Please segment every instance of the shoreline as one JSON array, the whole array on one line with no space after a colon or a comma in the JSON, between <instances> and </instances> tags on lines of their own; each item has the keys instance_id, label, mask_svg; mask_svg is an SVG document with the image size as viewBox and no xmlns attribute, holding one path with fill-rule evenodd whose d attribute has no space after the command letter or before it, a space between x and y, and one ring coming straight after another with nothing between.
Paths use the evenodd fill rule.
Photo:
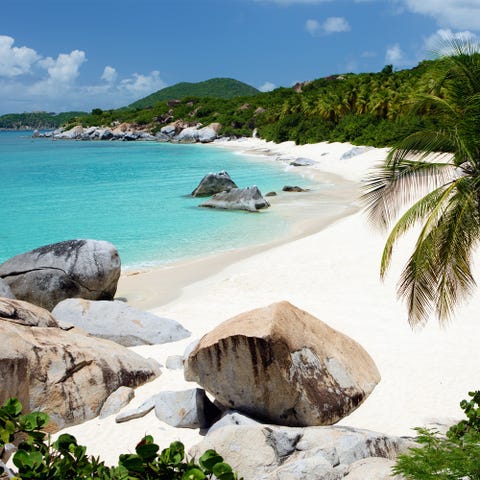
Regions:
<instances>
[{"instance_id":1,"label":"shoreline","mask_svg":"<svg viewBox=\"0 0 480 480\"><path fill-rule=\"evenodd\" d=\"M476 291L468 303L459 308L448 329L442 329L433 317L421 331L413 331L408 324L405 306L397 300L396 285L404 262L410 254L414 233L400 242L394 254L388 277L381 283L379 276L379 264L386 236L373 231L368 227L365 216L358 210L333 220L319 231L314 223L312 233L254 251L248 249L242 256L235 252L232 257L213 256L199 260L199 265L185 264L178 280L176 295L160 303L157 290L174 278L153 272L143 276L152 307L150 311L160 316L174 319L192 332L192 336L179 342L130 348L146 358L152 358L164 365L169 355L183 355L187 347L222 322L238 314L284 300L307 312L355 340L370 354L381 374L381 380L372 393L358 409L340 421L337 425L371 430L388 435L415 436L414 428L420 426L440 429L464 417L458 403L480 385L480 361L478 312L480 308L480 292ZM163 449L171 442L178 440L184 443L187 450L203 438L198 430L174 428L158 420L152 410L145 417L116 425L115 414L101 420L97 418L64 430L88 447L88 454L98 455L107 463L115 463L119 453L133 452L136 444L145 434L151 434ZM371 150L340 163L334 161L348 146L316 144L306 148L289 145L270 146L258 141L249 141L248 146L270 150L276 156L297 150L300 156L319 160L314 168L345 177L348 185L358 187L365 173L386 152ZM198 387L195 383L184 381L183 370L162 369L161 376L135 390L135 398L121 411L132 410L160 391L182 390ZM326 149L331 149L332 155L322 155ZM480 276L478 267L474 273Z\"/></svg>"},{"instance_id":2,"label":"shoreline","mask_svg":"<svg viewBox=\"0 0 480 480\"><path fill-rule=\"evenodd\" d=\"M309 155L315 163L311 166L291 167L294 172L298 173L299 184L302 177L308 177L316 183L326 187L320 191L293 193L280 192L279 196L267 198L277 213L288 218L291 223L289 230L280 237L269 241L202 256L184 259L167 264L149 267L127 267L122 273L118 286L116 297L125 299L134 307L146 310L158 308L178 298L183 288L217 273L227 266L273 248L319 232L341 218L358 212L361 208L358 202L360 181L362 174L357 167L348 172L346 166L342 175L335 171L335 166L329 165L333 160L320 162L322 154L317 151L319 147L332 150L332 144L318 144L297 146L290 142L279 144L251 138L244 138L236 140L219 140L209 144L208 147L223 148L244 155L257 157L261 161L283 161L287 166L289 161ZM344 152L356 147L346 143L335 145ZM367 151L376 150L376 161L384 154L386 149L374 149L368 148ZM325 206L320 217L316 217L318 205ZM335 163L340 155L334 151Z\"/></svg>"}]
</instances>

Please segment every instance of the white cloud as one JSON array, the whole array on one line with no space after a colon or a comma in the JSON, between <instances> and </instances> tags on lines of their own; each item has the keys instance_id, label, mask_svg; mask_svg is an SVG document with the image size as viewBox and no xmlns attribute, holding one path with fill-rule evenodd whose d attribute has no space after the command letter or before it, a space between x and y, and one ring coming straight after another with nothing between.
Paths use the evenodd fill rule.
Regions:
<instances>
[{"instance_id":1,"label":"white cloud","mask_svg":"<svg viewBox=\"0 0 480 480\"><path fill-rule=\"evenodd\" d=\"M477 0L399 0L404 4L406 8L412 12L426 15L433 17L441 26L461 29L467 29L480 30L480 2Z\"/></svg>"},{"instance_id":2,"label":"white cloud","mask_svg":"<svg viewBox=\"0 0 480 480\"><path fill-rule=\"evenodd\" d=\"M314 36L322 34L327 35L334 33L346 32L351 30L351 28L347 21L344 17L328 17L324 22L320 24L317 20L313 19L308 19L305 24L305 28L307 32Z\"/></svg>"},{"instance_id":3,"label":"white cloud","mask_svg":"<svg viewBox=\"0 0 480 480\"><path fill-rule=\"evenodd\" d=\"M259 87L259 90L262 92L268 92L273 90L278 87L273 83L268 81L263 84L263 85Z\"/></svg>"},{"instance_id":4,"label":"white cloud","mask_svg":"<svg viewBox=\"0 0 480 480\"><path fill-rule=\"evenodd\" d=\"M392 64L396 66L405 65L409 63L406 59L403 51L398 43L388 47L386 51L385 60L386 64Z\"/></svg>"},{"instance_id":5,"label":"white cloud","mask_svg":"<svg viewBox=\"0 0 480 480\"><path fill-rule=\"evenodd\" d=\"M60 112L70 110L89 110L95 107L106 108L115 108L127 105L140 98L166 86L157 70L147 74L135 73L128 78L119 79L116 69L112 66L106 66L98 83L85 84L81 79L81 67L87 60L86 53L80 50L74 50L69 53L60 53L56 58L40 56L34 49L23 47L14 47L14 38L0 35L0 113L39 110L43 110Z\"/></svg>"},{"instance_id":6,"label":"white cloud","mask_svg":"<svg viewBox=\"0 0 480 480\"><path fill-rule=\"evenodd\" d=\"M349 31L352 29L344 17L330 17L325 20L322 26L323 31L328 34L332 33L336 33Z\"/></svg>"},{"instance_id":7,"label":"white cloud","mask_svg":"<svg viewBox=\"0 0 480 480\"><path fill-rule=\"evenodd\" d=\"M451 44L452 41L468 42L471 45L478 50L479 49L480 39L477 35L470 31L454 32L449 29L440 29L425 39L424 47L427 52L443 55L448 55L452 53Z\"/></svg>"},{"instance_id":8,"label":"white cloud","mask_svg":"<svg viewBox=\"0 0 480 480\"><path fill-rule=\"evenodd\" d=\"M35 50L25 47L14 47L14 39L8 36L0 35L0 77L13 77L28 73L30 72L32 66L40 57Z\"/></svg>"},{"instance_id":9,"label":"white cloud","mask_svg":"<svg viewBox=\"0 0 480 480\"><path fill-rule=\"evenodd\" d=\"M134 95L141 95L151 93L155 91L165 87L165 83L161 80L159 71L152 71L149 75L145 75L134 73L132 77L125 79L120 82L120 88L126 90L130 92Z\"/></svg>"},{"instance_id":10,"label":"white cloud","mask_svg":"<svg viewBox=\"0 0 480 480\"><path fill-rule=\"evenodd\" d=\"M39 65L47 69L49 76L48 81L52 83L68 84L74 81L79 76L79 68L86 60L85 52L79 50L75 50L68 54L59 54L56 60L49 57L39 61Z\"/></svg>"},{"instance_id":11,"label":"white cloud","mask_svg":"<svg viewBox=\"0 0 480 480\"><path fill-rule=\"evenodd\" d=\"M115 68L114 68L110 66L106 66L101 77L101 79L107 82L108 83L112 83L116 81L118 75Z\"/></svg>"}]
</instances>

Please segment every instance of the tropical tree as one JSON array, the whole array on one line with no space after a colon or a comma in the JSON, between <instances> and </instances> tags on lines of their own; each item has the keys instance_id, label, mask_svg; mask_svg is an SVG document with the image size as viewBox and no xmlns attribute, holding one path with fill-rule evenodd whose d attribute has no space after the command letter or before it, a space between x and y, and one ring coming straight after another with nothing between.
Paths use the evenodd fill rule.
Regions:
<instances>
[{"instance_id":1,"label":"tropical tree","mask_svg":"<svg viewBox=\"0 0 480 480\"><path fill-rule=\"evenodd\" d=\"M383 278L390 264L393 249L398 239L414 226L419 226L419 235L412 253L401 275L398 286L398 293L407 303L409 321L412 327L423 325L434 312L442 325L450 319L456 306L470 295L475 283L471 268L472 260L480 235L480 53L479 46L459 39L449 39L443 46L438 80L429 93L421 95L416 103L416 109L430 114L434 120L427 126L403 139L393 147L384 163L373 172L366 185L364 198L370 222L382 228L388 228L396 221L387 239L381 261L380 273Z\"/></svg>"}]
</instances>

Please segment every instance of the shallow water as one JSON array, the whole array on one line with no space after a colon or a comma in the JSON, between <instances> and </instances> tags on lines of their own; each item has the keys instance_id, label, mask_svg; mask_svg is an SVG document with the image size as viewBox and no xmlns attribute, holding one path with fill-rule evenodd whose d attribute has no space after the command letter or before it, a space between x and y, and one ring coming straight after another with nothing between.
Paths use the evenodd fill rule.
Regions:
<instances>
[{"instance_id":1,"label":"shallow water","mask_svg":"<svg viewBox=\"0 0 480 480\"><path fill-rule=\"evenodd\" d=\"M225 211L197 208L202 200L188 196L207 172L226 170L240 187L257 185L263 193L273 190L280 190L286 184L312 185L307 179L303 179L277 162L249 156L242 156L217 147L201 145L175 145L150 142L92 142L33 139L29 132L0 132L0 176L2 183L0 194L0 263L17 254L47 244L75 238L92 238L110 241L118 248L124 268L168 263L182 259L269 241L284 233L292 221L278 214L273 208L257 213Z\"/></svg>"}]
</instances>

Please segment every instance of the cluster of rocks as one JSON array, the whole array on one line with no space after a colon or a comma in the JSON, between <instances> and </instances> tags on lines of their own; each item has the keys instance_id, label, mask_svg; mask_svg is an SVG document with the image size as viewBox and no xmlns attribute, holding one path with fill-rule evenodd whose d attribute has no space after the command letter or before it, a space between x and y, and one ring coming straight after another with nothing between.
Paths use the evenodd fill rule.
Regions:
<instances>
[{"instance_id":1,"label":"cluster of rocks","mask_svg":"<svg viewBox=\"0 0 480 480\"><path fill-rule=\"evenodd\" d=\"M199 185L195 188L191 194L194 197L205 197L210 196L212 197L198 206L202 207L233 210L244 210L253 212L270 207L269 202L263 197L257 186L243 188L239 188L226 171L221 171L214 173L210 173L204 176Z\"/></svg>"},{"instance_id":2,"label":"cluster of rocks","mask_svg":"<svg viewBox=\"0 0 480 480\"><path fill-rule=\"evenodd\" d=\"M345 427L329 427L359 406L378 383L380 376L372 359L359 344L302 310L285 301L248 312L224 322L206 335L184 355L184 375L186 380L195 382L202 387L181 391L162 392L150 398L137 408L123 411L115 417L117 423L135 420L154 410L158 420L178 428L201 428L205 433L204 439L190 450L190 455L197 457L207 449L215 449L244 479L339 479L388 478L396 456L412 445L411 439L385 436L379 433Z\"/></svg>"},{"instance_id":3,"label":"cluster of rocks","mask_svg":"<svg viewBox=\"0 0 480 480\"><path fill-rule=\"evenodd\" d=\"M153 411L159 420L175 427L202 429L205 439L190 450L195 457L210 447L214 449L245 479L388 479L396 456L412 445L411 440L363 430L331 426L360 406L380 381L380 374L371 357L358 343L288 302L280 302L244 313L224 322L189 347L183 357L173 356L167 359L167 368L183 369L185 380L195 382L198 387L180 391L161 391L134 409L125 409L134 396L134 388L161 374L160 365L129 350L125 346L169 342L186 338L191 334L175 321L133 309L123 302L113 301L120 268L118 253L112 244L92 240L74 240L51 245L14 257L0 266L0 331L3 346L0 350L1 402L12 396L19 398L27 410L45 410L52 419L51 428L57 429L93 418L114 415L117 423L132 421ZM228 173L219 176L230 186Z\"/></svg>"},{"instance_id":4,"label":"cluster of rocks","mask_svg":"<svg viewBox=\"0 0 480 480\"><path fill-rule=\"evenodd\" d=\"M154 136L150 131L140 129L133 124L123 123L110 128L100 127L94 126L85 128L79 125L75 126L67 131L61 128L51 132L40 133L37 129L33 134L34 137L70 140L87 140L148 141L168 142L177 143L209 143L217 139L221 125L217 123L213 123L205 127L198 125L193 126L187 123L178 121L162 127Z\"/></svg>"},{"instance_id":5,"label":"cluster of rocks","mask_svg":"<svg viewBox=\"0 0 480 480\"><path fill-rule=\"evenodd\" d=\"M122 302L113 301L120 273L120 260L117 249L108 242L93 240L72 240L42 247L14 257L0 265L0 334L2 341L0 352L1 403L11 397L19 398L26 411L43 410L51 416L50 428L56 429L83 422L96 416L109 396L120 387L136 387L160 375L160 366L154 360L147 360L124 347L129 346L176 341L190 336L190 332L175 321L136 310Z\"/></svg>"}]
</instances>

